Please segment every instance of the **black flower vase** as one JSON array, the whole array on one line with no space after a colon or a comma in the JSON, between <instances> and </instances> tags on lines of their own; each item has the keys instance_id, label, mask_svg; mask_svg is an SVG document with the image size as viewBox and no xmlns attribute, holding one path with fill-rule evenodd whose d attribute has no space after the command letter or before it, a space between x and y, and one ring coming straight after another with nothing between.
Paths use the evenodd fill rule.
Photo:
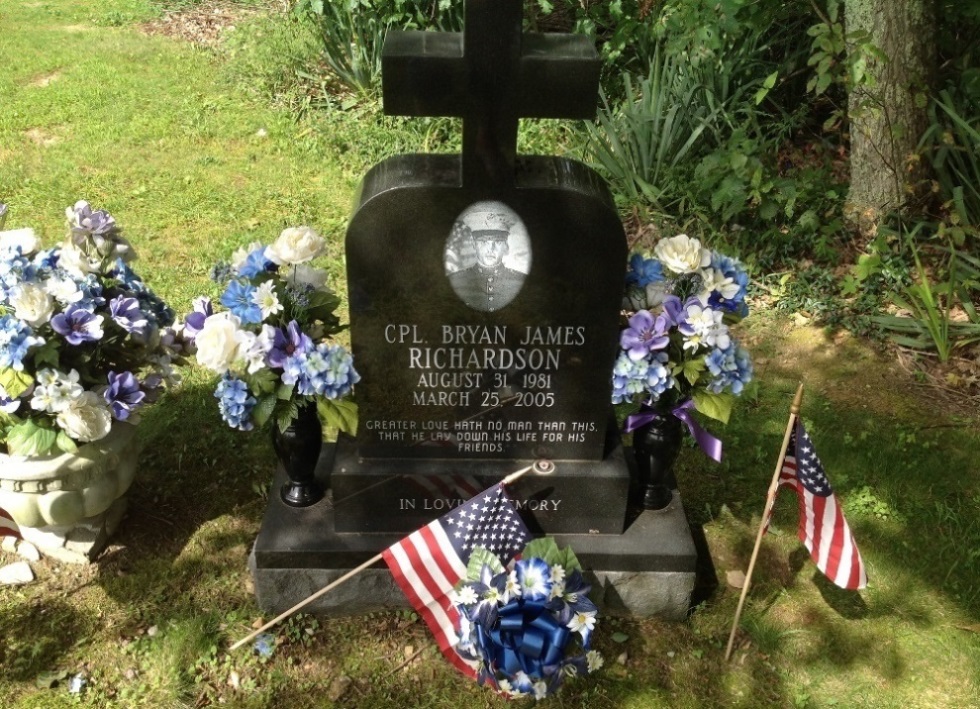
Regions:
<instances>
[{"instance_id":1,"label":"black flower vase","mask_svg":"<svg viewBox=\"0 0 980 709\"><path fill-rule=\"evenodd\" d=\"M668 410L658 411L658 417L634 430L633 447L636 460L642 497L642 505L644 509L659 510L666 508L672 500L672 487L674 483L673 467L681 448L683 435L682 423Z\"/></svg>"},{"instance_id":2,"label":"black flower vase","mask_svg":"<svg viewBox=\"0 0 980 709\"><path fill-rule=\"evenodd\" d=\"M325 496L323 490L315 478L315 472L322 444L322 429L315 403L300 406L297 416L283 432L274 421L272 427L272 443L276 454L283 466L289 481L280 489L280 495L283 502L292 507L305 507L313 505Z\"/></svg>"}]
</instances>

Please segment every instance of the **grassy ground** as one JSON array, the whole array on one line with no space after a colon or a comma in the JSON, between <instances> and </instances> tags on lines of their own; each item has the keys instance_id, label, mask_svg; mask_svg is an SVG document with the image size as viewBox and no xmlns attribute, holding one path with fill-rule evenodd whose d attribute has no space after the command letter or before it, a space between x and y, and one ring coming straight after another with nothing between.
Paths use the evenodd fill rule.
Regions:
<instances>
[{"instance_id":1,"label":"grassy ground","mask_svg":"<svg viewBox=\"0 0 980 709\"><path fill-rule=\"evenodd\" d=\"M709 551L699 587L700 604L685 623L603 619L597 638L609 664L597 677L570 684L546 705L560 707L980 707L980 483L974 452L980 442L975 419L957 419L929 400L898 367L856 343L761 310L746 322L743 335L752 345L760 386L723 433L727 454L721 466L686 448L678 474L689 517ZM169 38L141 34L136 24L156 18L159 10L141 0L7 1L0 8L0 198L12 206L8 227L32 224L50 243L61 236L63 207L82 197L112 212L142 254L141 274L179 310L212 287L206 273L214 261L253 239L270 240L285 225L309 223L331 238L331 253L323 260L343 292L342 233L359 174L391 144L410 140L397 124L375 124L355 110L303 116L271 106L241 85L240 66L260 51L279 56L267 43L275 26L256 18L236 29L237 70L221 56ZM141 433L146 447L126 518L115 543L97 564L83 568L36 562L37 583L0 592L0 704L13 707L138 706L504 706L505 702L457 678L433 649L424 627L412 614L393 613L342 620L294 619L280 629L272 658L224 651L258 619L245 563L263 508L273 459L263 436L234 435L219 421L207 375L188 369L185 384L148 413ZM723 650L739 591L726 585L726 572L745 568L792 394L801 379L809 385L803 417L846 508L872 581L864 593L841 592L819 576L795 537L795 501L784 495L763 550L734 662L723 663ZM89 679L81 698L68 694L64 677L81 672Z\"/></svg>"}]
</instances>

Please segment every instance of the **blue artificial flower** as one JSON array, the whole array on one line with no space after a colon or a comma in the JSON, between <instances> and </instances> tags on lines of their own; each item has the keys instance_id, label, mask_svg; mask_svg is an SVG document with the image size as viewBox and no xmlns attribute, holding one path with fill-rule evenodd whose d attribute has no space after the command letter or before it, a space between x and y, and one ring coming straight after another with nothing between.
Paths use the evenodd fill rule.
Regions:
<instances>
[{"instance_id":1,"label":"blue artificial flower","mask_svg":"<svg viewBox=\"0 0 980 709\"><path fill-rule=\"evenodd\" d=\"M253 645L253 648L256 654L263 659L271 657L274 651L276 645L275 638L271 633L262 633L257 636Z\"/></svg>"},{"instance_id":2,"label":"blue artificial flower","mask_svg":"<svg viewBox=\"0 0 980 709\"><path fill-rule=\"evenodd\" d=\"M219 399L219 410L223 419L230 427L243 431L253 430L254 425L251 419L251 413L258 401L251 395L245 382L226 373L218 384L214 393L215 398Z\"/></svg>"},{"instance_id":3,"label":"blue artificial flower","mask_svg":"<svg viewBox=\"0 0 980 709\"><path fill-rule=\"evenodd\" d=\"M102 338L104 333L102 328L103 316L94 314L77 305L72 305L65 311L54 316L51 320L51 326L58 334L62 335L69 344L77 346L85 342L93 342Z\"/></svg>"},{"instance_id":4,"label":"blue artificial flower","mask_svg":"<svg viewBox=\"0 0 980 709\"><path fill-rule=\"evenodd\" d=\"M75 307L86 311L92 313L99 307L103 306L106 302L103 296L103 286L94 274L88 274L84 279L73 279L78 289L82 295L81 299L74 303ZM61 272L67 277L71 277L64 272Z\"/></svg>"},{"instance_id":5,"label":"blue artificial flower","mask_svg":"<svg viewBox=\"0 0 980 709\"><path fill-rule=\"evenodd\" d=\"M667 366L669 358L666 352L659 352L654 354L648 359L649 365L646 372L646 378L645 385L647 394L650 401L656 401L669 389L674 386L675 380Z\"/></svg>"},{"instance_id":6,"label":"blue artificial flower","mask_svg":"<svg viewBox=\"0 0 980 709\"><path fill-rule=\"evenodd\" d=\"M749 281L749 277L740 261L720 254L715 253L712 257L710 268L721 273L723 279L731 281L723 291L713 290L708 300L708 304L739 315L741 317L748 316L748 308L745 300Z\"/></svg>"},{"instance_id":7,"label":"blue artificial flower","mask_svg":"<svg viewBox=\"0 0 980 709\"><path fill-rule=\"evenodd\" d=\"M44 344L43 338L33 336L33 331L30 326L12 315L5 315L0 318L0 367L11 367L18 371L24 371L23 360L32 346Z\"/></svg>"},{"instance_id":8,"label":"blue artificial flower","mask_svg":"<svg viewBox=\"0 0 980 709\"><path fill-rule=\"evenodd\" d=\"M114 418L121 421L127 420L142 403L147 395L141 390L139 382L131 372L124 372L117 374L110 370L107 377L108 385L103 395L105 400L109 405Z\"/></svg>"},{"instance_id":9,"label":"blue artificial flower","mask_svg":"<svg viewBox=\"0 0 980 709\"><path fill-rule=\"evenodd\" d=\"M33 265L40 272L47 274L57 269L61 251L57 248L49 248L36 253L33 258Z\"/></svg>"},{"instance_id":10,"label":"blue artificial flower","mask_svg":"<svg viewBox=\"0 0 980 709\"><path fill-rule=\"evenodd\" d=\"M621 352L614 365L613 376L612 403L619 404L633 401L635 395L645 391L647 374L649 367L648 359L632 360L626 352Z\"/></svg>"},{"instance_id":11,"label":"blue artificial flower","mask_svg":"<svg viewBox=\"0 0 980 709\"><path fill-rule=\"evenodd\" d=\"M650 352L666 348L669 343L667 332L669 325L668 317L662 314L655 316L646 310L640 310L629 319L629 327L622 331L620 341L621 346L633 361L645 358Z\"/></svg>"},{"instance_id":12,"label":"blue artificial flower","mask_svg":"<svg viewBox=\"0 0 980 709\"><path fill-rule=\"evenodd\" d=\"M344 397L361 378L353 367L352 357L342 346L320 343L315 349L288 357L284 364L284 371L280 379L287 385L296 385L298 393L305 396L316 396L332 399Z\"/></svg>"},{"instance_id":13,"label":"blue artificial flower","mask_svg":"<svg viewBox=\"0 0 980 709\"><path fill-rule=\"evenodd\" d=\"M122 286L128 290L137 291L144 289L145 285L138 275L120 258L117 258L109 269L108 274L120 282Z\"/></svg>"},{"instance_id":14,"label":"blue artificial flower","mask_svg":"<svg viewBox=\"0 0 980 709\"><path fill-rule=\"evenodd\" d=\"M551 567L542 559L534 557L527 559L522 559L516 562L515 570L521 589L522 597L525 601L540 602L546 601L550 598L552 585L551 576Z\"/></svg>"},{"instance_id":15,"label":"blue artificial flower","mask_svg":"<svg viewBox=\"0 0 980 709\"><path fill-rule=\"evenodd\" d=\"M7 414L14 414L19 408L21 403L21 399L12 397L9 396L5 388L0 384L0 411L1 411Z\"/></svg>"},{"instance_id":16,"label":"blue artificial flower","mask_svg":"<svg viewBox=\"0 0 980 709\"><path fill-rule=\"evenodd\" d=\"M113 320L125 330L130 333L141 335L145 334L148 323L146 316L140 309L136 298L119 295L109 303L111 316Z\"/></svg>"},{"instance_id":17,"label":"blue artificial flower","mask_svg":"<svg viewBox=\"0 0 980 709\"><path fill-rule=\"evenodd\" d=\"M227 288L220 298L220 302L224 305L244 324L257 324L263 321L261 308L252 300L255 292L255 287L244 281L233 279L228 284Z\"/></svg>"},{"instance_id":18,"label":"blue artificial flower","mask_svg":"<svg viewBox=\"0 0 980 709\"><path fill-rule=\"evenodd\" d=\"M638 253L636 253L631 256L626 276L626 281L627 285L635 285L641 288L645 288L648 284L666 279L665 278L663 272L662 264L657 259L647 258Z\"/></svg>"},{"instance_id":19,"label":"blue artificial flower","mask_svg":"<svg viewBox=\"0 0 980 709\"><path fill-rule=\"evenodd\" d=\"M751 381L753 374L753 369L747 349L732 344L726 349L716 348L705 357L705 363L713 378L706 387L715 394L728 390L735 395L740 395L744 389L744 385Z\"/></svg>"},{"instance_id":20,"label":"blue artificial flower","mask_svg":"<svg viewBox=\"0 0 980 709\"><path fill-rule=\"evenodd\" d=\"M266 247L263 246L249 253L245 260L238 268L238 275L248 279L251 279L264 272L270 270L275 271L279 266L265 257Z\"/></svg>"}]
</instances>

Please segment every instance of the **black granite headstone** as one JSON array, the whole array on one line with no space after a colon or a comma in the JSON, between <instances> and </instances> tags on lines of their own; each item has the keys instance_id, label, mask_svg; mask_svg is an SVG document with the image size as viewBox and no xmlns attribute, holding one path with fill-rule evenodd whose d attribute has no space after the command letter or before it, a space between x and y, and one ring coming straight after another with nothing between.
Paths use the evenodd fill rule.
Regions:
<instances>
[{"instance_id":1,"label":"black granite headstone","mask_svg":"<svg viewBox=\"0 0 980 709\"><path fill-rule=\"evenodd\" d=\"M694 581L694 548L678 495L666 511L628 511L631 456L622 446L610 406L611 370L618 345L618 322L626 260L626 239L606 185L590 168L567 158L516 155L517 126L521 117L592 118L596 107L600 62L586 37L521 33L522 0L467 0L465 33L389 33L383 56L384 102L388 113L415 116L457 116L463 119L463 154L394 156L371 169L361 186L346 240L352 347L361 379L356 391L360 422L358 435L324 447L317 477L332 487L328 498L306 509L292 509L272 499L250 559L260 605L277 613L512 472L542 457L556 462L551 476L525 475L510 487L511 495L530 529L572 544L604 594L635 614L683 617ZM316 610L344 615L404 603L385 568L361 573Z\"/></svg>"},{"instance_id":2,"label":"black granite headstone","mask_svg":"<svg viewBox=\"0 0 980 709\"><path fill-rule=\"evenodd\" d=\"M413 116L451 115L463 118L463 154L397 156L376 166L364 180L346 242L353 352L362 380L356 391L361 423L355 447L343 447L334 476L335 497L350 501L337 515L342 530L410 530L448 500L465 499L466 486L452 488L453 474L466 474L481 484L515 469L515 461L543 458L567 462L545 490L523 490L543 529L554 532L622 529L627 478L623 464L607 464L617 444L608 437L610 373L616 350L626 247L622 226L604 182L586 166L566 158L516 156L517 125L520 117L594 117L600 64L592 44L583 36L522 34L520 0L468 0L465 33L393 32L385 43L383 71L385 112ZM450 491L433 498L418 490L420 474L436 478L425 487Z\"/></svg>"}]
</instances>

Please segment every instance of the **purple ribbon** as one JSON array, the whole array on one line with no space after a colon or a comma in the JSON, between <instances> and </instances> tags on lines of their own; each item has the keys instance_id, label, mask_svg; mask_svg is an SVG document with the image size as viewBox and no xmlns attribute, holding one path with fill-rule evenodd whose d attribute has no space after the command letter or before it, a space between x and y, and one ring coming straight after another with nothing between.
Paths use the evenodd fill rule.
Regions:
<instances>
[{"instance_id":1,"label":"purple ribbon","mask_svg":"<svg viewBox=\"0 0 980 709\"><path fill-rule=\"evenodd\" d=\"M694 407L693 399L687 399L671 411L671 414L684 423L702 451L716 462L720 462L722 458L722 441L711 434L699 425L689 411ZM649 402L643 404L639 412L627 417L624 428L624 432L629 433L663 416L650 406Z\"/></svg>"}]
</instances>

